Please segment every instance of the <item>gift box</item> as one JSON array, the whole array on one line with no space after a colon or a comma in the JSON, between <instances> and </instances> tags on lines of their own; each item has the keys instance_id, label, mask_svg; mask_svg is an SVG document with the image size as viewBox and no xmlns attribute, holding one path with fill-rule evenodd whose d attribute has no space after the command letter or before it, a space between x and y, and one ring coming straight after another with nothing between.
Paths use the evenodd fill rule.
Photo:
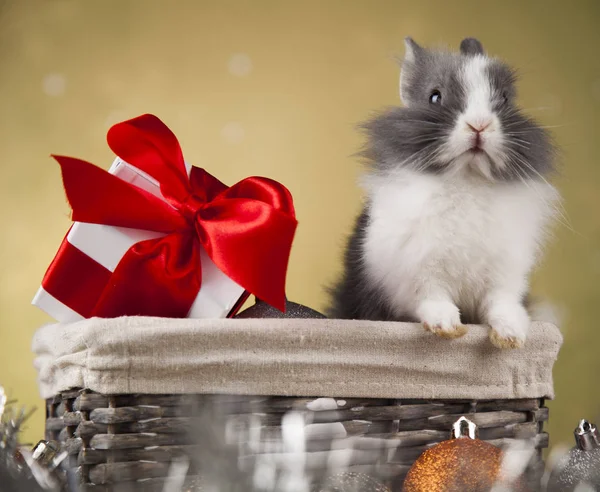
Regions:
<instances>
[{"instance_id":1,"label":"gift box","mask_svg":"<svg viewBox=\"0 0 600 492\"><path fill-rule=\"evenodd\" d=\"M71 307L59 300L65 296L64 290L73 289L77 292L86 282L86 277L94 279L96 292L107 284L97 277L107 281L128 249L140 241L161 237L163 234L150 231L85 223L75 222L69 231L53 263L53 270L57 273L47 278L34 297L33 303L59 321L64 323L77 321L89 317L91 304L75 301L71 295ZM202 287L191 308L188 317L197 318L219 318L233 315L247 296L246 291L223 273L210 259L203 249L201 253ZM108 172L123 180L162 198L159 184L149 176L117 157ZM62 285L67 277L69 284ZM83 253L83 258L78 252Z\"/></svg>"},{"instance_id":2,"label":"gift box","mask_svg":"<svg viewBox=\"0 0 600 492\"><path fill-rule=\"evenodd\" d=\"M115 125L108 132L108 142L117 157L108 172L78 159L55 156L61 166L66 193L73 210L74 222L49 268L32 302L59 321L65 323L96 316L142 315L168 317L216 318L232 316L251 293L282 310L285 305L285 273L296 223L291 195L282 185L266 178L248 178L229 188L202 169L187 165L184 161L176 137L159 119L150 114Z\"/></svg>"}]
</instances>

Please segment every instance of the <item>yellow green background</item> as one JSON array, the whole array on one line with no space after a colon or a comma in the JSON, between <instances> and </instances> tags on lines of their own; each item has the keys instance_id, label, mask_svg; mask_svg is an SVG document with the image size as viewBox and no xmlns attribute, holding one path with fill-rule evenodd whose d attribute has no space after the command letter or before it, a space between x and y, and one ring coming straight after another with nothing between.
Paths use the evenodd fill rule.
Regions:
<instances>
[{"instance_id":1,"label":"yellow green background","mask_svg":"<svg viewBox=\"0 0 600 492\"><path fill-rule=\"evenodd\" d=\"M323 286L338 274L344 238L361 204L356 181L361 167L352 155L362 144L355 125L385 105L398 104L396 56L403 53L403 38L409 34L422 44L456 46L464 36L478 36L490 53L506 59L521 70L521 104L545 125L550 125L562 150L563 176L556 181L564 197L570 227L560 226L534 281L535 292L556 304L566 342L555 367L556 400L551 403L551 443L572 443L572 431L581 416L600 422L599 348L600 274L600 53L600 4L597 0L549 1L354 1L262 1L0 0L0 384L22 404L40 406L23 438L33 443L43 435L44 404L38 397L29 341L37 327L51 320L29 303L69 224L69 209L63 195L58 167L48 155L58 153L80 157L108 168L113 156L105 143L105 132L113 123L151 111L165 121L179 137L187 160L207 169L229 185L249 175L266 175L287 184L294 196L300 223L288 273L288 298L316 308L324 308Z\"/></svg>"}]
</instances>

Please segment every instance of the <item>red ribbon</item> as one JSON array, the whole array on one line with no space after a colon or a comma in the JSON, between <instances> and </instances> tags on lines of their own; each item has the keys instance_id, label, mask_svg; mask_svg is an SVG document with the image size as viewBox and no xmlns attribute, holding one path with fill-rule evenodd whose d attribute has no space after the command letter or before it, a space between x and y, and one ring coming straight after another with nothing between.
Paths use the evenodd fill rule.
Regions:
<instances>
[{"instance_id":1,"label":"red ribbon","mask_svg":"<svg viewBox=\"0 0 600 492\"><path fill-rule=\"evenodd\" d=\"M163 237L137 242L126 252L100 294L91 293L97 300L90 316L107 317L138 315L173 317L186 317L201 287L200 251L203 247L211 259L224 273L250 293L281 310L285 311L285 279L291 246L297 224L291 195L284 186L268 178L250 177L228 187L202 169L193 167L188 177L180 147L175 135L155 116L147 114L113 126L107 134L108 145L119 157L158 180L165 201L85 161L65 156L53 156L60 164L67 197L73 211L72 217L75 221L126 227L166 233Z\"/></svg>"}]
</instances>

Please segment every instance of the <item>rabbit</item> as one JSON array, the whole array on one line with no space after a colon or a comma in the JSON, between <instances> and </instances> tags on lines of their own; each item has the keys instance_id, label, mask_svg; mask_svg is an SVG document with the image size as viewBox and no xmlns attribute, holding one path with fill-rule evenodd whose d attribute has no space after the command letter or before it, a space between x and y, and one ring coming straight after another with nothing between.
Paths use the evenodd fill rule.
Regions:
<instances>
[{"instance_id":1,"label":"rabbit","mask_svg":"<svg viewBox=\"0 0 600 492\"><path fill-rule=\"evenodd\" d=\"M524 345L530 323L527 305L529 276L540 257L560 201L559 193L548 181L556 169L556 149L549 134L516 107L516 72L503 62L486 54L481 43L473 38L463 39L458 52L427 49L408 37L405 41L405 55L401 65L400 96L403 106L384 110L362 126L368 142L361 154L367 165L361 181L366 200L346 246L342 277L329 290L332 299L326 314L334 318L421 322L427 330L443 337L455 338L466 334L466 324L484 324L490 327L489 338L498 348L518 348Z\"/></svg>"}]
</instances>

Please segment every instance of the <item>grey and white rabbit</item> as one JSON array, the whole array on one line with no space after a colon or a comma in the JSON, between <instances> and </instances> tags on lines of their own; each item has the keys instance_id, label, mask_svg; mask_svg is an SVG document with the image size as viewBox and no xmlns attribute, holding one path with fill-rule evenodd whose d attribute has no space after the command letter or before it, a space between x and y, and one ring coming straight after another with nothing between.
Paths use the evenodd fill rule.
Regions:
<instances>
[{"instance_id":1,"label":"grey and white rabbit","mask_svg":"<svg viewBox=\"0 0 600 492\"><path fill-rule=\"evenodd\" d=\"M545 179L554 169L554 149L547 133L515 106L515 72L500 60L486 55L480 42L471 38L462 41L459 52L447 52L427 49L406 37L406 53L401 67L400 94L404 106L390 109L364 124L369 141L364 152L369 167L362 181L366 194L366 202L347 245L342 279L333 287L329 316L348 319L393 320L418 321L433 333L450 338L464 335L466 322L490 325L490 340L500 348L522 347L531 321L525 303L528 291L528 277L538 258L559 199L556 189Z\"/></svg>"}]
</instances>

